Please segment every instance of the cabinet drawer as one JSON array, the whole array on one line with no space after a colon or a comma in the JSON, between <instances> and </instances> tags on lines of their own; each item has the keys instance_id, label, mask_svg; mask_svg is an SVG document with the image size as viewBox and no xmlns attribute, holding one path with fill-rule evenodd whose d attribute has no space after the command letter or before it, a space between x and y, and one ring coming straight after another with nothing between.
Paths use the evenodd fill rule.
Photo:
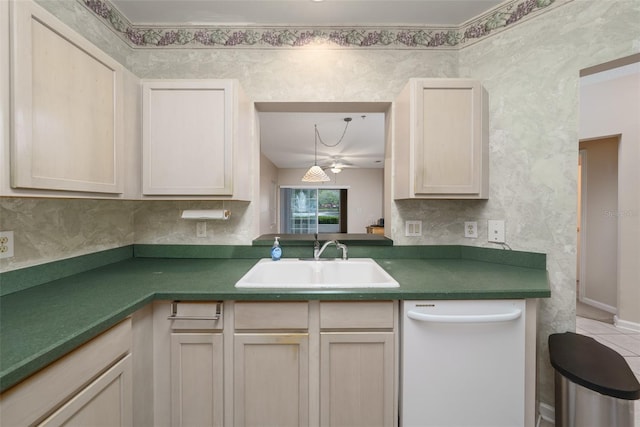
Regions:
<instances>
[{"instance_id":1,"label":"cabinet drawer","mask_svg":"<svg viewBox=\"0 0 640 427\"><path fill-rule=\"evenodd\" d=\"M394 326L394 301L359 301L357 302L322 302L320 305L320 329L381 329L379 328L392 329Z\"/></svg>"},{"instance_id":2,"label":"cabinet drawer","mask_svg":"<svg viewBox=\"0 0 640 427\"><path fill-rule=\"evenodd\" d=\"M272 330L295 329L295 330L308 329L308 302L238 302L235 306L235 330L245 329L254 330Z\"/></svg>"},{"instance_id":3,"label":"cabinet drawer","mask_svg":"<svg viewBox=\"0 0 640 427\"><path fill-rule=\"evenodd\" d=\"M221 330L223 326L222 302L210 301L191 301L187 302L177 301L172 302L169 317L171 321L171 330Z\"/></svg>"}]
</instances>

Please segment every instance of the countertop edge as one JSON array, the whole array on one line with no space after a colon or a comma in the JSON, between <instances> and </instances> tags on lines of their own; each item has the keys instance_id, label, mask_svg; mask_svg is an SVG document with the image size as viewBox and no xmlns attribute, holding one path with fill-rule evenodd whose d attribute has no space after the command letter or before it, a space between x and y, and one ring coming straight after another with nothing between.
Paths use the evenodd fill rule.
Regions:
<instances>
[{"instance_id":1,"label":"countertop edge","mask_svg":"<svg viewBox=\"0 0 640 427\"><path fill-rule=\"evenodd\" d=\"M20 363L7 368L0 373L0 393L4 392L20 382L85 344L132 314L139 309L153 302L153 295L135 302L110 316L99 319L94 323L85 328L78 330L76 334L65 340L49 347L27 359L23 359Z\"/></svg>"}]
</instances>

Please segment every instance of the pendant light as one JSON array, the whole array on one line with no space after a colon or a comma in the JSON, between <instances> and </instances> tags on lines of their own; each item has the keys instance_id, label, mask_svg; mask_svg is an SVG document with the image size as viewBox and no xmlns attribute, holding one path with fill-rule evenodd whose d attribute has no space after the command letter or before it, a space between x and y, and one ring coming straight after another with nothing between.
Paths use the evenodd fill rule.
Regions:
<instances>
[{"instance_id":1,"label":"pendant light","mask_svg":"<svg viewBox=\"0 0 640 427\"><path fill-rule=\"evenodd\" d=\"M317 125L314 125L314 137L315 141L314 164L305 174L302 179L303 182L324 182L331 181L329 177L317 164L317 146L318 134Z\"/></svg>"},{"instance_id":2,"label":"pendant light","mask_svg":"<svg viewBox=\"0 0 640 427\"><path fill-rule=\"evenodd\" d=\"M326 182L331 181L329 177L324 171L324 170L317 165L317 147L318 139L324 145L328 147L335 147L343 140L350 122L352 121L352 118L348 117L343 119L346 124L341 137L335 144L331 145L326 144L321 138L316 125L314 123L314 141L315 145L314 160L314 164L305 174L302 179L303 182ZM342 168L336 168L337 172L332 169L336 174L340 172Z\"/></svg>"}]
</instances>

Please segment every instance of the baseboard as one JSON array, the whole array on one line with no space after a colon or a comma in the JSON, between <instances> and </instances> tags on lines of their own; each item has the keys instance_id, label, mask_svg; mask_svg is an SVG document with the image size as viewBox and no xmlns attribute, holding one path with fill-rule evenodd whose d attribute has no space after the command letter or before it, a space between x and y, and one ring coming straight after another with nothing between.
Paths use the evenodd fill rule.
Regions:
<instances>
[{"instance_id":1,"label":"baseboard","mask_svg":"<svg viewBox=\"0 0 640 427\"><path fill-rule=\"evenodd\" d=\"M614 316L614 325L617 327L634 331L639 332L640 332L640 323L637 323L629 321L622 320L617 317L619 316Z\"/></svg>"},{"instance_id":2,"label":"baseboard","mask_svg":"<svg viewBox=\"0 0 640 427\"><path fill-rule=\"evenodd\" d=\"M611 306L588 298L581 298L580 301L581 302L596 308L610 313L615 314L617 311L616 307Z\"/></svg>"},{"instance_id":3,"label":"baseboard","mask_svg":"<svg viewBox=\"0 0 640 427\"><path fill-rule=\"evenodd\" d=\"M539 415L544 421L553 425L555 425L555 409L553 406L540 402L538 406Z\"/></svg>"}]
</instances>

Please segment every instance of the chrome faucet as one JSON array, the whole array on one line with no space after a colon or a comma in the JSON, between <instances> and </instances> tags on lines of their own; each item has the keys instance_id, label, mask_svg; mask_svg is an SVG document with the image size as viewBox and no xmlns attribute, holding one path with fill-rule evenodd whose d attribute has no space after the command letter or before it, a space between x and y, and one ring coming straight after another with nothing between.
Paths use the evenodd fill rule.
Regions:
<instances>
[{"instance_id":1,"label":"chrome faucet","mask_svg":"<svg viewBox=\"0 0 640 427\"><path fill-rule=\"evenodd\" d=\"M346 245L341 243L337 241L335 241L336 247L337 249L342 250L342 260L348 260L348 249Z\"/></svg>"},{"instance_id":2,"label":"chrome faucet","mask_svg":"<svg viewBox=\"0 0 640 427\"><path fill-rule=\"evenodd\" d=\"M335 240L326 241L321 248L317 239L314 243L314 259L318 261L325 248L331 244L335 244L336 248L342 251L342 259L347 261L348 257L348 250L347 246Z\"/></svg>"},{"instance_id":3,"label":"chrome faucet","mask_svg":"<svg viewBox=\"0 0 640 427\"><path fill-rule=\"evenodd\" d=\"M320 244L318 240L318 235L319 234L315 233L314 246L313 256L316 261L319 257L320 251Z\"/></svg>"}]
</instances>

